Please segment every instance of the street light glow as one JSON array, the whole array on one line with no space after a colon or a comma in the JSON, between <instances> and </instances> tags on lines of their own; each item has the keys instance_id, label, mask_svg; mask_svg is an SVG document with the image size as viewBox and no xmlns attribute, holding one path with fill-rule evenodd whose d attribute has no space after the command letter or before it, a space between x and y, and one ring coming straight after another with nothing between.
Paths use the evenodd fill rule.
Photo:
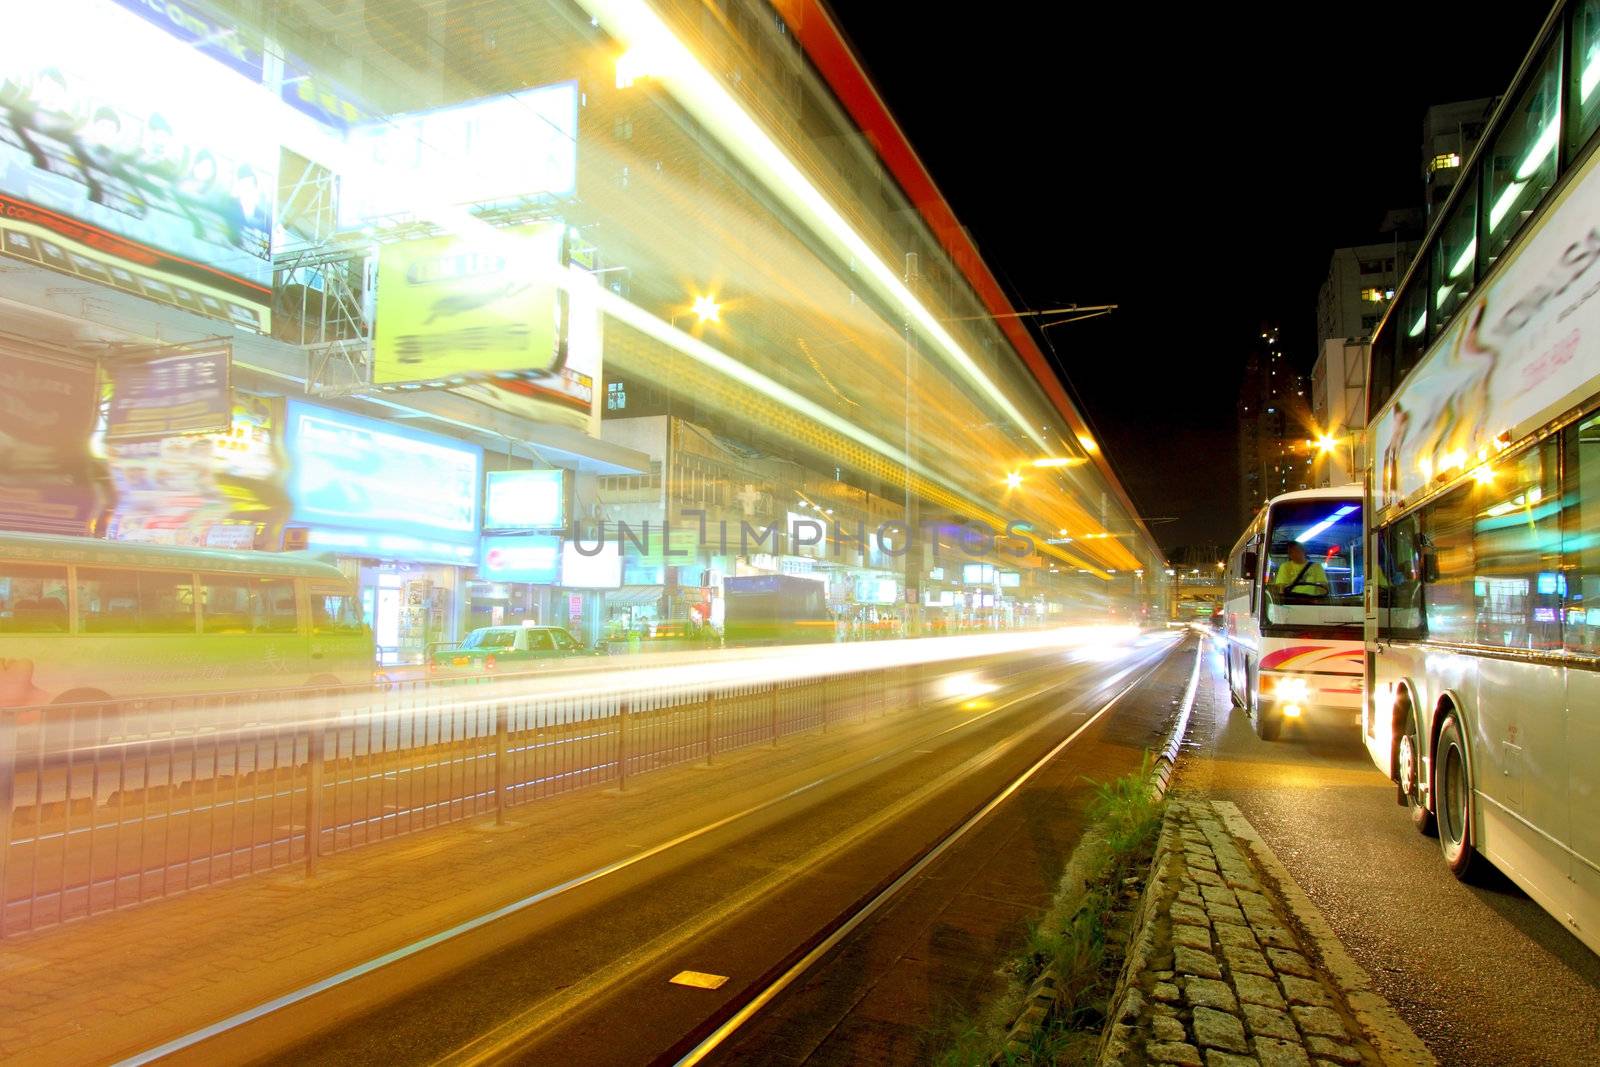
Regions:
<instances>
[{"instance_id":1,"label":"street light glow","mask_svg":"<svg viewBox=\"0 0 1600 1067\"><path fill-rule=\"evenodd\" d=\"M720 306L711 295L707 295L695 296L692 307L693 312L700 323L720 321Z\"/></svg>"},{"instance_id":2,"label":"street light glow","mask_svg":"<svg viewBox=\"0 0 1600 1067\"><path fill-rule=\"evenodd\" d=\"M1006 482L1008 488L1013 489L1020 487L1022 480L1020 473L1015 472L1007 473Z\"/></svg>"}]
</instances>

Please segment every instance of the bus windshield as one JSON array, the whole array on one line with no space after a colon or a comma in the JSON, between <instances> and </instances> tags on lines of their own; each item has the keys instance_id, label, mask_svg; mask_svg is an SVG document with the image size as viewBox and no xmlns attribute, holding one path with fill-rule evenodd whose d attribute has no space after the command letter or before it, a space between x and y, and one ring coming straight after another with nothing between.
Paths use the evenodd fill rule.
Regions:
<instances>
[{"instance_id":1,"label":"bus windshield","mask_svg":"<svg viewBox=\"0 0 1600 1067\"><path fill-rule=\"evenodd\" d=\"M1264 575L1266 623L1291 625L1349 625L1362 621L1362 520L1360 500L1331 498L1287 501L1274 505L1270 518L1268 564Z\"/></svg>"}]
</instances>

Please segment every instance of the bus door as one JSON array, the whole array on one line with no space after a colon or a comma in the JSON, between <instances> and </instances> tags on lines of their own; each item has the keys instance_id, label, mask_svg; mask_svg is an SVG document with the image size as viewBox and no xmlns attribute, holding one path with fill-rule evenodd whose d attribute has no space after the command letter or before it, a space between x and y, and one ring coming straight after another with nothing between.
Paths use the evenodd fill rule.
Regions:
<instances>
[{"instance_id":1,"label":"bus door","mask_svg":"<svg viewBox=\"0 0 1600 1067\"><path fill-rule=\"evenodd\" d=\"M356 592L350 585L331 579L310 579L305 582L309 611L309 675L314 682L331 680L342 685L358 684L372 680L375 653L371 631L363 622Z\"/></svg>"}]
</instances>

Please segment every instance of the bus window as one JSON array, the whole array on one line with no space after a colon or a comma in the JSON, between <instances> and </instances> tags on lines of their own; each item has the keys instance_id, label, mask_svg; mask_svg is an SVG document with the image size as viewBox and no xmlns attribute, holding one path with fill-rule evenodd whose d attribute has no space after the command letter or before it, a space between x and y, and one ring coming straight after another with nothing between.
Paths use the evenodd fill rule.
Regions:
<instances>
[{"instance_id":1,"label":"bus window","mask_svg":"<svg viewBox=\"0 0 1600 1067\"><path fill-rule=\"evenodd\" d=\"M1515 105L1507 110L1505 122L1490 151L1483 156L1485 168L1480 230L1485 271L1496 260L1555 183L1560 135L1561 58L1560 36L1553 39L1536 75Z\"/></svg>"},{"instance_id":2,"label":"bus window","mask_svg":"<svg viewBox=\"0 0 1600 1067\"><path fill-rule=\"evenodd\" d=\"M1553 650L1561 645L1559 613L1565 578L1560 569L1559 495L1554 484L1556 460L1553 440L1496 468L1491 479L1477 488L1474 546L1474 588L1477 643L1499 647Z\"/></svg>"},{"instance_id":3,"label":"bus window","mask_svg":"<svg viewBox=\"0 0 1600 1067\"><path fill-rule=\"evenodd\" d=\"M195 629L193 576L186 572L135 572L104 569L80 568L78 572L79 609L84 633L192 633Z\"/></svg>"},{"instance_id":4,"label":"bus window","mask_svg":"<svg viewBox=\"0 0 1600 1067\"><path fill-rule=\"evenodd\" d=\"M1359 620L1362 586L1359 552L1362 530L1360 501L1334 498L1293 500L1274 504L1271 513L1271 528L1267 539L1268 565L1264 578L1267 595L1267 622L1299 625L1350 624Z\"/></svg>"},{"instance_id":5,"label":"bus window","mask_svg":"<svg viewBox=\"0 0 1600 1067\"><path fill-rule=\"evenodd\" d=\"M201 575L202 625L204 633L293 633L297 628L293 580L285 578L255 578L238 575Z\"/></svg>"},{"instance_id":6,"label":"bus window","mask_svg":"<svg viewBox=\"0 0 1600 1067\"><path fill-rule=\"evenodd\" d=\"M1430 637L1449 642L1472 643L1476 637L1475 566L1473 535L1475 512L1468 485L1462 485L1425 507L1418 542L1420 575L1425 583L1425 627Z\"/></svg>"},{"instance_id":7,"label":"bus window","mask_svg":"<svg viewBox=\"0 0 1600 1067\"><path fill-rule=\"evenodd\" d=\"M344 633L362 633L365 628L355 593L346 588L312 583L308 589L312 633L317 634Z\"/></svg>"},{"instance_id":8,"label":"bus window","mask_svg":"<svg viewBox=\"0 0 1600 1067\"><path fill-rule=\"evenodd\" d=\"M1566 478L1563 541L1565 552L1565 647L1571 651L1600 656L1600 415L1593 416L1566 431Z\"/></svg>"},{"instance_id":9,"label":"bus window","mask_svg":"<svg viewBox=\"0 0 1600 1067\"><path fill-rule=\"evenodd\" d=\"M69 628L66 568L62 567L14 563L0 563L0 633L66 633Z\"/></svg>"}]
</instances>

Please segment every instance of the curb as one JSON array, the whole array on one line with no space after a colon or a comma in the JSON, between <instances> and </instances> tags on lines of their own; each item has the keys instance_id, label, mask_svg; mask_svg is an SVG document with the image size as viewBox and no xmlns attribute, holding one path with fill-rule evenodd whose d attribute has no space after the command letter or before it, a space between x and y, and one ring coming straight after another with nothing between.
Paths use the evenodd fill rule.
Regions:
<instances>
[{"instance_id":1,"label":"curb","mask_svg":"<svg viewBox=\"0 0 1600 1067\"><path fill-rule=\"evenodd\" d=\"M1053 968L1047 968L1034 982L1023 1001L1024 1006L1008 1032L1000 1054L991 1062L1000 1063L1005 1055L1020 1055L1026 1052L1037 1032L1054 1013L1059 1000L1060 978ZM1153 762L1150 774L1151 796L1158 801L1163 799L1171 783L1181 745L1191 717L1207 636L1200 632L1191 676L1183 697L1180 711ZM1151 878L1147 879L1128 940L1129 950L1108 1004L1121 1005L1130 975L1143 967L1130 971L1136 960L1146 959L1154 947L1148 928L1148 917L1152 909ZM1092 848L1100 842L1100 835L1091 831L1080 840L1069 857L1062 878L1065 885L1071 877L1075 893L1082 894L1084 879L1079 871L1086 863ZM1173 856L1170 829L1165 818L1157 843L1152 873Z\"/></svg>"}]
</instances>

